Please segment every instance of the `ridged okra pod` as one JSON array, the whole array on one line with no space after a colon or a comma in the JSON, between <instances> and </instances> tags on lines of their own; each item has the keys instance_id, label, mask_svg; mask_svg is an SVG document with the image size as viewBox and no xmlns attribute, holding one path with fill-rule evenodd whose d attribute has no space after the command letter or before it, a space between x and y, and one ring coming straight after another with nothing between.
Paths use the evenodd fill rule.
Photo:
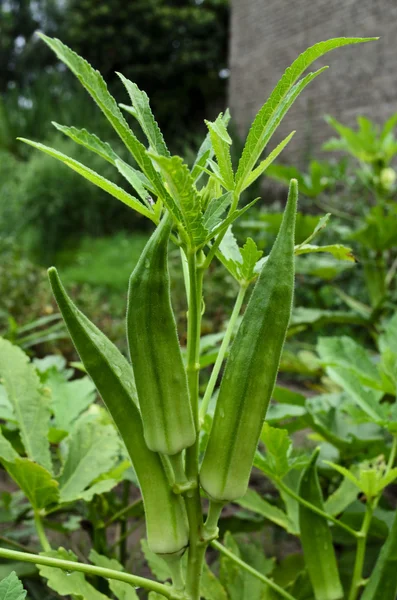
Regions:
<instances>
[{"instance_id":1,"label":"ridged okra pod","mask_svg":"<svg viewBox=\"0 0 397 600\"><path fill-rule=\"evenodd\" d=\"M143 421L145 440L150 449L168 455L173 455L190 446L196 441L196 431L188 391L186 371L183 363L170 296L170 282L168 268L168 245L172 224L172 217L166 214L149 240L130 278L127 315L127 332L129 348Z\"/></svg>"},{"instance_id":2,"label":"ridged okra pod","mask_svg":"<svg viewBox=\"0 0 397 600\"><path fill-rule=\"evenodd\" d=\"M167 479L159 456L147 447L144 437L142 422L137 403L133 371L129 363L112 343L73 303L66 293L55 268L50 268L49 276L53 292L76 349L88 373L94 382L121 435L131 459L139 481L145 509L148 542L152 551L161 554L173 554L181 551L188 544L188 524L183 500L172 492Z\"/></svg>"},{"instance_id":3,"label":"ridged okra pod","mask_svg":"<svg viewBox=\"0 0 397 600\"><path fill-rule=\"evenodd\" d=\"M294 240L296 209L298 192L296 180L291 180L287 204L279 232L270 254L261 271L229 354L221 384L211 431L200 474L200 480L203 488L211 498L217 501L232 501L243 496L247 489L255 452L275 382L291 312L294 286Z\"/></svg>"},{"instance_id":4,"label":"ridged okra pod","mask_svg":"<svg viewBox=\"0 0 397 600\"><path fill-rule=\"evenodd\" d=\"M325 518L315 513L300 503L299 508L299 521L302 547L309 576L313 589L315 600L342 600L344 596L339 574L333 543L332 536L328 522ZM300 497L318 508L324 510L322 493L317 474L316 463L319 451L315 451L308 466L304 470L300 482L299 493Z\"/></svg>"}]
</instances>

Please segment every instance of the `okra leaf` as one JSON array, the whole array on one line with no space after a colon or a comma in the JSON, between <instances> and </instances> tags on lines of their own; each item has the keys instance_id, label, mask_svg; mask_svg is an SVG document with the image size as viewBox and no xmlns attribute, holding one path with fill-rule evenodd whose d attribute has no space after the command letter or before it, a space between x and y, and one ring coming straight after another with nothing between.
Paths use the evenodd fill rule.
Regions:
<instances>
[{"instance_id":1,"label":"okra leaf","mask_svg":"<svg viewBox=\"0 0 397 600\"><path fill-rule=\"evenodd\" d=\"M66 460L59 478L60 492L60 500L65 503L79 499L86 488L100 475L105 473L113 467L118 457L120 446L118 434L112 425L101 425L97 422L82 422L74 430L69 440Z\"/></svg>"},{"instance_id":2,"label":"okra leaf","mask_svg":"<svg viewBox=\"0 0 397 600\"><path fill-rule=\"evenodd\" d=\"M149 142L151 150L162 156L171 157L164 140L163 136L151 110L148 96L145 92L139 89L137 85L129 80L121 74L117 73L124 85L130 97L134 111L134 115L145 134Z\"/></svg>"},{"instance_id":3,"label":"okra leaf","mask_svg":"<svg viewBox=\"0 0 397 600\"><path fill-rule=\"evenodd\" d=\"M70 138L78 144L97 154L109 162L114 166L118 156L107 142L103 142L100 138L84 129L77 129L79 128L61 125L55 122L52 122L55 128Z\"/></svg>"},{"instance_id":4,"label":"okra leaf","mask_svg":"<svg viewBox=\"0 0 397 600\"><path fill-rule=\"evenodd\" d=\"M10 462L16 461L14 460L20 457L10 442L0 433L0 460Z\"/></svg>"},{"instance_id":5,"label":"okra leaf","mask_svg":"<svg viewBox=\"0 0 397 600\"><path fill-rule=\"evenodd\" d=\"M327 499L324 504L325 511L331 515L336 516L344 512L349 505L357 499L358 491L356 486L348 477L344 477L340 485Z\"/></svg>"},{"instance_id":6,"label":"okra leaf","mask_svg":"<svg viewBox=\"0 0 397 600\"><path fill-rule=\"evenodd\" d=\"M40 34L41 39L54 51L57 56L73 73L88 92L104 114L129 150L144 173L153 184L158 195L162 196L166 193L162 184L160 178L147 154L145 146L138 140L129 127L115 100L108 90L105 82L100 73L96 70L85 60L57 39Z\"/></svg>"},{"instance_id":7,"label":"okra leaf","mask_svg":"<svg viewBox=\"0 0 397 600\"><path fill-rule=\"evenodd\" d=\"M241 191L247 188L263 174L279 155L282 151L287 145L290 141L296 132L292 131L289 135L272 150L269 154L250 174L245 181L244 185Z\"/></svg>"},{"instance_id":8,"label":"okra leaf","mask_svg":"<svg viewBox=\"0 0 397 600\"><path fill-rule=\"evenodd\" d=\"M317 59L333 49L346 45L370 41L375 38L335 38L327 41L318 43L308 49L297 58L285 72L268 99L256 116L249 132L236 174L236 185L240 190L244 187L245 181L250 174L257 161L260 157L266 145L286 113L304 88L318 75L322 72L324 68L308 75L295 84L298 79L309 66Z\"/></svg>"},{"instance_id":9,"label":"okra leaf","mask_svg":"<svg viewBox=\"0 0 397 600\"><path fill-rule=\"evenodd\" d=\"M212 146L214 150L223 184L226 190L229 191L233 190L234 186L234 177L232 163L231 161L230 148L232 141L228 133L221 114L214 122L205 121L208 127Z\"/></svg>"},{"instance_id":10,"label":"okra leaf","mask_svg":"<svg viewBox=\"0 0 397 600\"><path fill-rule=\"evenodd\" d=\"M352 249L343 245L339 244L334 244L322 246L315 245L309 244L301 244L295 248L295 255L302 255L312 253L316 253L323 252L331 254L338 260L346 260L352 262L357 262L353 254Z\"/></svg>"},{"instance_id":11,"label":"okra leaf","mask_svg":"<svg viewBox=\"0 0 397 600\"><path fill-rule=\"evenodd\" d=\"M350 471L344 467L341 466L330 461L323 461L351 481L353 484L369 498L376 497L383 489L397 478L397 468L394 468L389 471L386 470L386 466L381 456L380 460L372 462L365 462L360 465L356 476Z\"/></svg>"},{"instance_id":12,"label":"okra leaf","mask_svg":"<svg viewBox=\"0 0 397 600\"><path fill-rule=\"evenodd\" d=\"M196 183L201 176L204 171L203 170L206 166L208 160L213 158L214 154L214 149L211 142L210 134L208 132L200 147L198 151L197 156L193 165L191 172L192 177ZM220 113L218 117L221 117L226 128L230 120L230 113L228 108L224 114Z\"/></svg>"},{"instance_id":13,"label":"okra leaf","mask_svg":"<svg viewBox=\"0 0 397 600\"><path fill-rule=\"evenodd\" d=\"M59 502L58 482L53 479L51 473L42 466L26 458L17 457L12 462L2 461L5 468L12 479L16 482L28 499L35 510L40 510Z\"/></svg>"},{"instance_id":14,"label":"okra leaf","mask_svg":"<svg viewBox=\"0 0 397 600\"><path fill-rule=\"evenodd\" d=\"M95 400L95 387L92 381L87 377L70 381L66 380L64 375L60 371L51 370L45 385L51 389L51 406L55 419L55 427L68 433L71 429L72 425L83 411L87 409Z\"/></svg>"},{"instance_id":15,"label":"okra leaf","mask_svg":"<svg viewBox=\"0 0 397 600\"><path fill-rule=\"evenodd\" d=\"M101 189L105 191L139 213L153 221L154 215L152 211L147 208L137 199L115 184L79 162L56 150L39 143L34 142L23 138L18 139L32 146L57 159L67 166L81 175L86 179Z\"/></svg>"},{"instance_id":16,"label":"okra leaf","mask_svg":"<svg viewBox=\"0 0 397 600\"><path fill-rule=\"evenodd\" d=\"M201 210L201 198L195 186L194 181L187 166L179 156L173 156L170 158L162 156L149 154L159 166L167 185L171 195L175 201L182 216L182 222L190 239L193 244L198 244L203 243L207 236L207 230L203 223L203 218Z\"/></svg>"},{"instance_id":17,"label":"okra leaf","mask_svg":"<svg viewBox=\"0 0 397 600\"><path fill-rule=\"evenodd\" d=\"M29 358L23 351L6 340L0 338L0 376L3 380L8 399L13 407L19 430L20 437L28 457L52 473L52 464L48 439L50 414L49 403L49 397L42 391L39 378L33 365L29 363Z\"/></svg>"},{"instance_id":18,"label":"okra leaf","mask_svg":"<svg viewBox=\"0 0 397 600\"><path fill-rule=\"evenodd\" d=\"M158 581L163 582L171 578L171 573L169 568L165 560L158 555L151 551L149 547L146 539L141 539L141 548L150 569Z\"/></svg>"},{"instance_id":19,"label":"okra leaf","mask_svg":"<svg viewBox=\"0 0 397 600\"><path fill-rule=\"evenodd\" d=\"M204 562L202 576L200 583L200 596L207 600L228 600L228 596L225 589L222 584L219 580L214 574L206 562Z\"/></svg>"},{"instance_id":20,"label":"okra leaf","mask_svg":"<svg viewBox=\"0 0 397 600\"><path fill-rule=\"evenodd\" d=\"M0 419L6 421L11 421L17 423L13 407L8 398L4 386L0 384Z\"/></svg>"},{"instance_id":21,"label":"okra leaf","mask_svg":"<svg viewBox=\"0 0 397 600\"><path fill-rule=\"evenodd\" d=\"M109 598L95 589L91 584L87 582L83 573L79 572L67 572L57 568L40 565L38 565L40 575L47 580L47 585L61 596L72 596L84 600L109 600ZM49 552L41 553L41 555L70 561L77 562L77 557L72 551L68 551L61 547L56 551L54 550Z\"/></svg>"},{"instance_id":22,"label":"okra leaf","mask_svg":"<svg viewBox=\"0 0 397 600\"><path fill-rule=\"evenodd\" d=\"M91 502L95 495L101 495L110 491L116 487L120 481L120 480L110 478L98 481L94 483L87 489L83 491L79 494L78 499L84 500L86 502Z\"/></svg>"},{"instance_id":23,"label":"okra leaf","mask_svg":"<svg viewBox=\"0 0 397 600\"><path fill-rule=\"evenodd\" d=\"M397 596L397 511L396 513L388 537L381 550L374 568L370 577L366 585L362 596L362 600L394 600Z\"/></svg>"},{"instance_id":24,"label":"okra leaf","mask_svg":"<svg viewBox=\"0 0 397 600\"><path fill-rule=\"evenodd\" d=\"M294 525L283 510L271 504L260 496L257 492L249 488L245 495L237 503L242 507L264 517L264 518L281 527L289 533L296 535L300 532L295 529Z\"/></svg>"},{"instance_id":25,"label":"okra leaf","mask_svg":"<svg viewBox=\"0 0 397 600\"><path fill-rule=\"evenodd\" d=\"M130 584L112 579L108 579L109 587L118 600L139 600L134 588ZM115 559L110 559L98 553L92 548L89 555L89 560L95 565L100 567L122 572L125 570L121 564Z\"/></svg>"},{"instance_id":26,"label":"okra leaf","mask_svg":"<svg viewBox=\"0 0 397 600\"><path fill-rule=\"evenodd\" d=\"M232 201L232 194L229 192L227 192L221 196L217 198L213 198L209 203L203 215L203 224L206 229L210 232L222 221L222 215L225 211L230 205Z\"/></svg>"},{"instance_id":27,"label":"okra leaf","mask_svg":"<svg viewBox=\"0 0 397 600\"><path fill-rule=\"evenodd\" d=\"M0 581L0 596L1 600L24 600L26 596L27 592L23 588L22 582L18 578L14 570L8 576Z\"/></svg>"},{"instance_id":28,"label":"okra leaf","mask_svg":"<svg viewBox=\"0 0 397 600\"><path fill-rule=\"evenodd\" d=\"M229 227L219 247L218 257L234 278L239 282L243 282L248 283L258 276L254 271L258 261L262 255L262 251L259 251L255 243L251 238L247 238L245 245L240 249L238 245L231 228Z\"/></svg>"},{"instance_id":29,"label":"okra leaf","mask_svg":"<svg viewBox=\"0 0 397 600\"><path fill-rule=\"evenodd\" d=\"M267 586L237 565L234 561L222 554L220 564L220 579L227 591L229 600L239 600L243 599L258 600L262 600L267 590ZM267 559L259 545L238 543L231 533L227 532L223 541L225 547L239 558L245 561L258 571L265 575L269 575L273 569L274 565L273 559Z\"/></svg>"},{"instance_id":30,"label":"okra leaf","mask_svg":"<svg viewBox=\"0 0 397 600\"><path fill-rule=\"evenodd\" d=\"M382 422L385 417L385 412L383 406L379 403L384 394L383 392L365 387L358 376L353 372L345 368L337 367L327 367L326 370L327 375L345 391L349 396L368 416L372 420L376 423Z\"/></svg>"},{"instance_id":31,"label":"okra leaf","mask_svg":"<svg viewBox=\"0 0 397 600\"><path fill-rule=\"evenodd\" d=\"M262 430L260 439L264 444L266 448L266 452L264 457L256 455L255 465L263 471L281 478L289 471L290 467L289 460L292 447L292 443L287 430L272 427L265 421Z\"/></svg>"},{"instance_id":32,"label":"okra leaf","mask_svg":"<svg viewBox=\"0 0 397 600\"><path fill-rule=\"evenodd\" d=\"M148 190L150 184L143 174L132 167L122 160L118 158L115 162L115 165L119 171L135 190L145 204L151 209L151 205L154 204L150 194Z\"/></svg>"}]
</instances>

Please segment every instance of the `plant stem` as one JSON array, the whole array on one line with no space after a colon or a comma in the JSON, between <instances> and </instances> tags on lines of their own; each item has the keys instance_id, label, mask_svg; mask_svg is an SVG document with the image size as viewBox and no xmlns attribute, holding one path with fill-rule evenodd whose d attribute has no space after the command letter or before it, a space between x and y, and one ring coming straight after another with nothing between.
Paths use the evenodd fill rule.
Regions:
<instances>
[{"instance_id":1,"label":"plant stem","mask_svg":"<svg viewBox=\"0 0 397 600\"><path fill-rule=\"evenodd\" d=\"M372 518L373 512L373 507L370 501L367 501L366 510L360 533L360 537L357 542L357 548L353 574L350 591L348 598L348 600L356 600L361 586L364 584L363 579L363 570L366 548L368 533Z\"/></svg>"},{"instance_id":2,"label":"plant stem","mask_svg":"<svg viewBox=\"0 0 397 600\"><path fill-rule=\"evenodd\" d=\"M357 539L361 538L361 532L356 531L341 521L329 514L307 501L303 499L284 483L281 479L277 478L276 481L276 485L287 494L301 504L313 512L325 518L346 531L351 535Z\"/></svg>"},{"instance_id":3,"label":"plant stem","mask_svg":"<svg viewBox=\"0 0 397 600\"><path fill-rule=\"evenodd\" d=\"M186 474L188 479L197 482L197 489L188 491L185 495L185 499L189 524L189 542L186 583L186 589L188 596L192 600L200 600L200 581L206 546L203 542L203 520L198 478L199 427L198 410L199 378L200 365L199 360L199 350L201 322L202 283L203 271L197 268L197 256L195 251L189 251L187 256L189 277L188 329L187 354L187 374L190 399L197 432L195 444L186 450Z\"/></svg>"},{"instance_id":4,"label":"plant stem","mask_svg":"<svg viewBox=\"0 0 397 600\"><path fill-rule=\"evenodd\" d=\"M148 590L156 592L171 600L184 600L184 596L178 593L171 587L145 578L114 570L62 559L27 553L0 548L0 558L31 563L46 566L57 568L71 572L82 572L91 575L121 581L129 584L135 587L141 587Z\"/></svg>"},{"instance_id":5,"label":"plant stem","mask_svg":"<svg viewBox=\"0 0 397 600\"><path fill-rule=\"evenodd\" d=\"M39 540L43 549L43 551L47 552L51 551L51 546L45 533L41 517L38 511L34 511L34 519L36 531L39 538Z\"/></svg>"},{"instance_id":6,"label":"plant stem","mask_svg":"<svg viewBox=\"0 0 397 600\"><path fill-rule=\"evenodd\" d=\"M284 598L288 600L296 600L295 598L269 578L262 574L235 555L221 544L217 541L212 541L211 544L218 551L226 556L231 560L237 564L243 569L261 581L266 584L273 590L277 593Z\"/></svg>"},{"instance_id":7,"label":"plant stem","mask_svg":"<svg viewBox=\"0 0 397 600\"><path fill-rule=\"evenodd\" d=\"M235 327L235 325L241 309L247 289L247 285L240 285L240 287L232 313L220 348L203 398L200 408L199 417L200 415L200 423L203 423L218 377L219 373Z\"/></svg>"},{"instance_id":8,"label":"plant stem","mask_svg":"<svg viewBox=\"0 0 397 600\"><path fill-rule=\"evenodd\" d=\"M397 450L397 435L393 435L393 440L391 450L388 461L385 475L389 473L389 472L393 467L395 461Z\"/></svg>"},{"instance_id":9,"label":"plant stem","mask_svg":"<svg viewBox=\"0 0 397 600\"><path fill-rule=\"evenodd\" d=\"M207 537L217 537L218 533L218 522L225 503L221 502L210 501L209 506L207 517L205 524L205 531Z\"/></svg>"},{"instance_id":10,"label":"plant stem","mask_svg":"<svg viewBox=\"0 0 397 600\"><path fill-rule=\"evenodd\" d=\"M127 527L128 523L127 519L123 519L120 523L120 534L119 557L120 563L124 566L127 556ZM123 481L123 491L122 498L124 507L128 506L129 497L130 489L130 481Z\"/></svg>"}]
</instances>

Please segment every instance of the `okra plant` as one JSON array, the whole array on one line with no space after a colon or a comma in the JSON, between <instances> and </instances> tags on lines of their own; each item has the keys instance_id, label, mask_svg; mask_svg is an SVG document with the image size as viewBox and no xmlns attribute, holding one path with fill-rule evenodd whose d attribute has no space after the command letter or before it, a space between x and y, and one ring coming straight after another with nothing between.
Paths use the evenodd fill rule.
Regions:
<instances>
[{"instance_id":1,"label":"okra plant","mask_svg":"<svg viewBox=\"0 0 397 600\"><path fill-rule=\"evenodd\" d=\"M0 556L36 563L49 580L55 567L74 573L66 593L80 595L72 585L82 573L102 576L114 582L131 584L149 590L152 598L164 597L176 600L198 600L206 552L209 544L267 584L271 593L291 600L292 596L278 584L252 568L217 541L218 521L223 507L245 496L275 382L292 307L294 286L295 220L298 195L297 182L291 179L286 207L278 236L268 256L262 257L251 238L230 257L223 249L233 224L257 199L241 207L240 195L261 176L292 138L293 131L268 154L261 158L280 122L299 95L326 67L300 77L317 58L338 47L365 42L375 38L338 38L316 44L299 56L288 68L253 121L236 169L231 161L228 111L207 124L208 134L198 152L196 161L190 169L180 157L171 155L151 111L147 95L121 74L132 105L117 105L98 71L58 40L42 35L44 41L78 78L131 153L131 162L123 161L106 142L86 130L54 123L57 129L112 164L135 192L135 196L75 160L38 142L21 140L57 159L151 221L156 227L132 274L128 293L127 330L130 360L126 359L106 336L75 306L62 284L56 268L48 269L52 290L85 370L90 375L120 434L135 470L143 499L149 550L165 560L173 583L168 585L120 571L121 567L102 560L94 566L76 562L65 552L47 551L39 555L0 550ZM310 566L309 573L316 600L336 600L343 595L327 520L338 521L325 513L315 465L316 453L303 471L299 492L307 510L301 514L302 544L310 565L316 564L317 555L324 559L321 572ZM241 286L204 398L199 399L199 359L201 318L205 306L202 294L203 277L215 257L226 263ZM187 345L185 360L180 348L171 304L167 254L169 243L179 246L187 293ZM232 335L250 284L256 283L232 344ZM9 440L2 439L2 461L13 463L15 451ZM141 129L148 142L142 143L130 127L120 108L126 111ZM213 418L209 410L216 382L227 355ZM355 600L361 585L361 572L359 563L349 598ZM208 418L212 422L206 446L201 431ZM318 532L312 540L311 527ZM47 469L52 469L49 455Z\"/></svg>"}]
</instances>

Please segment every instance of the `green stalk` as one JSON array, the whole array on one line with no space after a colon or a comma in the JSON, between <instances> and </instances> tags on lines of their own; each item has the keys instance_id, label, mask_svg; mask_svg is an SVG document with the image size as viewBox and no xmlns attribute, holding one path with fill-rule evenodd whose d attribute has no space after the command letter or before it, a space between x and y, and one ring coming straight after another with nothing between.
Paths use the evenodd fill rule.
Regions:
<instances>
[{"instance_id":1,"label":"green stalk","mask_svg":"<svg viewBox=\"0 0 397 600\"><path fill-rule=\"evenodd\" d=\"M37 510L34 513L34 519L36 531L40 542L44 552L48 552L51 551L51 546L49 542L45 532L40 514Z\"/></svg>"},{"instance_id":2,"label":"green stalk","mask_svg":"<svg viewBox=\"0 0 397 600\"><path fill-rule=\"evenodd\" d=\"M302 498L284 483L281 479L277 478L275 482L277 486L292 498L313 512L325 518L346 531L351 535L357 539L359 539L362 537L362 533L356 531L341 521L329 514L307 501Z\"/></svg>"},{"instance_id":3,"label":"green stalk","mask_svg":"<svg viewBox=\"0 0 397 600\"><path fill-rule=\"evenodd\" d=\"M220 348L201 404L199 414L201 424L203 422L208 409L208 406L212 396L225 355L229 346L230 340L245 297L247 289L247 285L240 284L240 288L238 294L229 322Z\"/></svg>"},{"instance_id":4,"label":"green stalk","mask_svg":"<svg viewBox=\"0 0 397 600\"><path fill-rule=\"evenodd\" d=\"M0 548L0 558L4 558L10 560L19 561L57 568L70 572L81 572L86 574L121 581L129 584L135 587L140 587L157 593L171 600L185 600L184 596L177 592L171 587L142 577L106 568L46 556L15 551Z\"/></svg>"},{"instance_id":5,"label":"green stalk","mask_svg":"<svg viewBox=\"0 0 397 600\"><path fill-rule=\"evenodd\" d=\"M218 537L218 522L225 503L221 503L210 500L208 512L207 517L205 524L205 532L207 538L213 538Z\"/></svg>"},{"instance_id":6,"label":"green stalk","mask_svg":"<svg viewBox=\"0 0 397 600\"><path fill-rule=\"evenodd\" d=\"M189 251L187 257L188 261L189 285L188 330L187 355L187 370L188 386L193 415L197 431L196 443L186 450L186 473L188 480L197 482L197 488L187 492L185 497L189 526L189 543L186 582L186 589L188 596L191 600L200 600L200 580L206 548L206 544L203 541L203 525L201 501L200 497L198 475L199 430L198 407L199 383L199 372L200 368L199 357L199 349L201 322L202 283L203 271L198 268L196 251Z\"/></svg>"},{"instance_id":7,"label":"green stalk","mask_svg":"<svg viewBox=\"0 0 397 600\"><path fill-rule=\"evenodd\" d=\"M373 505L369 500L366 506L366 510L362 526L360 530L360 536L357 542L357 548L353 574L348 600L356 600L361 586L364 584L363 577L363 570L366 548L367 539L373 513Z\"/></svg>"},{"instance_id":8,"label":"green stalk","mask_svg":"<svg viewBox=\"0 0 397 600\"><path fill-rule=\"evenodd\" d=\"M226 556L231 560L237 564L243 569L261 581L266 584L273 590L281 596L287 600L296 600L295 598L269 578L262 574L242 560L235 555L220 543L214 540L210 544L218 551Z\"/></svg>"}]
</instances>

